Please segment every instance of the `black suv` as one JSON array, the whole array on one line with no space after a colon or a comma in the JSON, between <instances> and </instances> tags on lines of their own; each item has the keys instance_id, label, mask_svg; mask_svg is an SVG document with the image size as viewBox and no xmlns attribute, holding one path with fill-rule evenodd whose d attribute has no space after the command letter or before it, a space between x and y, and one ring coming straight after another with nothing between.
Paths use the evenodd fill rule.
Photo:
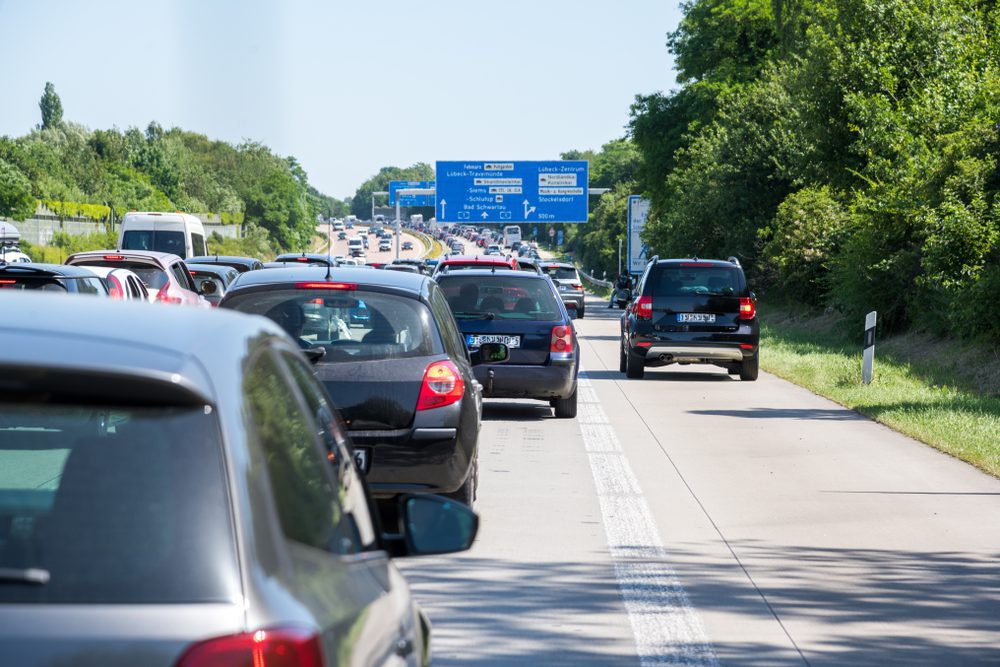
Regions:
<instances>
[{"instance_id":1,"label":"black suv","mask_svg":"<svg viewBox=\"0 0 1000 667\"><path fill-rule=\"evenodd\" d=\"M756 297L748 288L744 272L737 260L668 259L664 261L655 256L647 265L635 291L635 298L623 314L621 322L620 370L630 378L643 378L645 366L700 363L720 366L743 380L754 381L758 376L759 352L759 324L756 315Z\"/></svg>"}]
</instances>

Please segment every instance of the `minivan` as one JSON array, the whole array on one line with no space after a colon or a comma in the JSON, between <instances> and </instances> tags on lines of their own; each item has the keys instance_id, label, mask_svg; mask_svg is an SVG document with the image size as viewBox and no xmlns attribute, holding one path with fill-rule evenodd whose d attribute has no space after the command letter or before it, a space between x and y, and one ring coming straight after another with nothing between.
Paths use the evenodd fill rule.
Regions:
<instances>
[{"instance_id":1,"label":"minivan","mask_svg":"<svg viewBox=\"0 0 1000 667\"><path fill-rule=\"evenodd\" d=\"M177 212L173 213L147 212L128 212L121 221L118 248L122 250L141 250L171 253L185 259L189 257L207 255L206 239L203 225L200 219L194 215Z\"/></svg>"}]
</instances>

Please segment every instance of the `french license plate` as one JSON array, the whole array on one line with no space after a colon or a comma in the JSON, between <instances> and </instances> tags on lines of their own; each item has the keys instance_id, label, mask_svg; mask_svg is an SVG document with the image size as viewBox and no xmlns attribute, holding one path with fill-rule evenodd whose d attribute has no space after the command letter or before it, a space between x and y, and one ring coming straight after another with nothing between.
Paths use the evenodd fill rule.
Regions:
<instances>
[{"instance_id":1,"label":"french license plate","mask_svg":"<svg viewBox=\"0 0 1000 667\"><path fill-rule=\"evenodd\" d=\"M680 323L715 323L716 319L715 314L697 313L677 313L677 321Z\"/></svg>"},{"instance_id":2,"label":"french license plate","mask_svg":"<svg viewBox=\"0 0 1000 667\"><path fill-rule=\"evenodd\" d=\"M466 334L466 344L470 348L477 348L484 344L502 344L511 349L520 347L521 339L520 335L484 335Z\"/></svg>"},{"instance_id":3,"label":"french license plate","mask_svg":"<svg viewBox=\"0 0 1000 667\"><path fill-rule=\"evenodd\" d=\"M371 452L370 448L354 448L353 454L356 465L363 474L367 474L369 471L371 463Z\"/></svg>"}]
</instances>

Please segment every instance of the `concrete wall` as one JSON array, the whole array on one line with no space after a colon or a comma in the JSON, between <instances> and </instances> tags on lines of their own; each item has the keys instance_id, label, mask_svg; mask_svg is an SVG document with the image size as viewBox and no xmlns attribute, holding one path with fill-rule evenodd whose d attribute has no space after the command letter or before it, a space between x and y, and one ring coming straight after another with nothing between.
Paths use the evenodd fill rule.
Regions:
<instances>
[{"instance_id":1,"label":"concrete wall","mask_svg":"<svg viewBox=\"0 0 1000 667\"><path fill-rule=\"evenodd\" d=\"M61 222L58 218L47 216L40 216L20 222L8 220L20 233L23 240L35 245L50 245L54 232L61 231L71 235L86 235L92 233L105 231L107 227L105 223L86 220L72 219L67 219ZM235 224L229 225L204 223L206 235L210 236L215 231L225 238L236 238L240 236L241 226Z\"/></svg>"}]
</instances>

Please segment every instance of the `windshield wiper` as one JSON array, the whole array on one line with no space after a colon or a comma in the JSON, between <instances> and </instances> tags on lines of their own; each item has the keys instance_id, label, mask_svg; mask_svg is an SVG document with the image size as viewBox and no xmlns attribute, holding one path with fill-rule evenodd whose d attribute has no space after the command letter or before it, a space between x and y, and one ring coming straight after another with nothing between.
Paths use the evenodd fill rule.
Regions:
<instances>
[{"instance_id":1,"label":"windshield wiper","mask_svg":"<svg viewBox=\"0 0 1000 667\"><path fill-rule=\"evenodd\" d=\"M474 313L460 312L454 314L456 318L469 319L474 319L491 320L495 319L496 315L492 312L480 313Z\"/></svg>"},{"instance_id":2,"label":"windshield wiper","mask_svg":"<svg viewBox=\"0 0 1000 667\"><path fill-rule=\"evenodd\" d=\"M5 583L18 583L40 585L46 585L50 580L50 571L38 568L0 568L0 584Z\"/></svg>"}]
</instances>

